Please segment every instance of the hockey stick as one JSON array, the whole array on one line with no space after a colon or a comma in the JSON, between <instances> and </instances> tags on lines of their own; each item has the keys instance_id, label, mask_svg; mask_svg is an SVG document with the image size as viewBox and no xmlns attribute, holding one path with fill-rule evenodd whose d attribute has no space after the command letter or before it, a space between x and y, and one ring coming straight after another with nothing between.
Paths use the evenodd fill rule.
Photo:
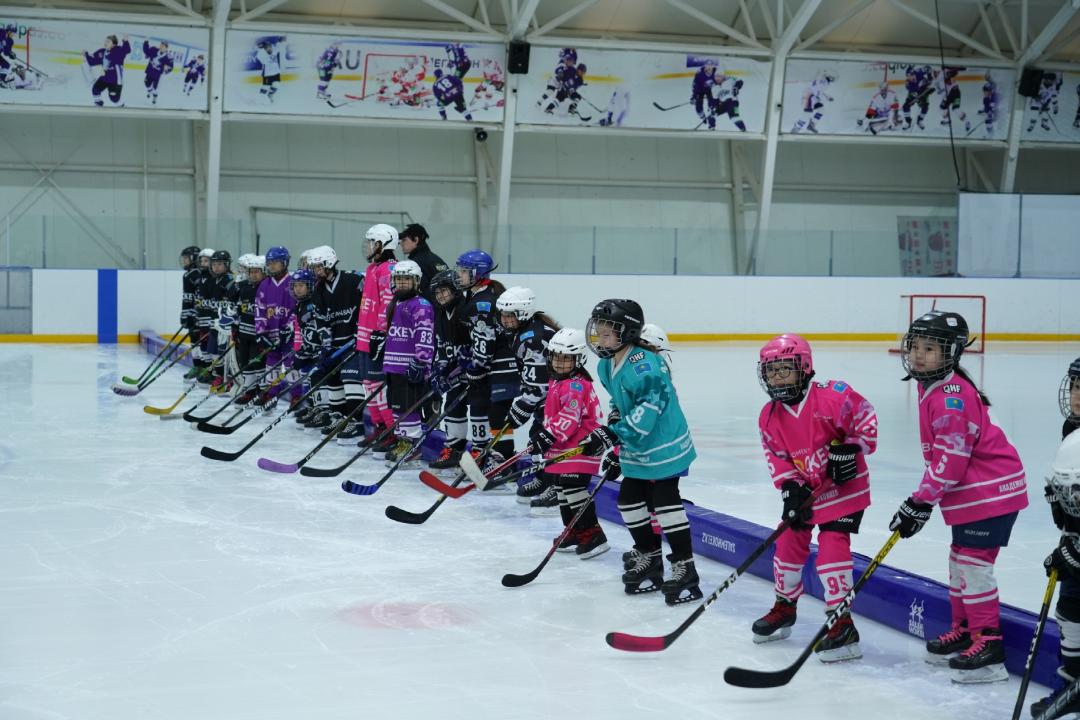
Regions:
<instances>
[{"instance_id":1,"label":"hockey stick","mask_svg":"<svg viewBox=\"0 0 1080 720\"><path fill-rule=\"evenodd\" d=\"M672 632L662 636L641 636L617 632L608 633L605 638L607 644L615 649L632 652L655 652L667 649L695 622L720 595L737 581L769 547L773 545L783 532L791 527L795 519L789 518L783 521L738 567L727 579ZM802 504L801 509L810 508L815 501L824 491L825 485L821 485L817 491Z\"/></svg>"},{"instance_id":2,"label":"hockey stick","mask_svg":"<svg viewBox=\"0 0 1080 720\"><path fill-rule=\"evenodd\" d=\"M400 420L418 409L431 397L436 393L433 388L419 400L411 406L389 427L380 432L371 443L364 447L343 464L334 468L310 468L305 466L299 469L302 475L310 477L334 477L340 474L392 433L400 425Z\"/></svg>"},{"instance_id":3,"label":"hockey stick","mask_svg":"<svg viewBox=\"0 0 1080 720\"><path fill-rule=\"evenodd\" d=\"M130 397L136 396L143 390L164 374L178 362L192 352L197 346L191 344L188 349L176 356L166 365L155 374L145 379L135 386L129 387L124 385L114 384L112 387L113 392L119 395Z\"/></svg>"},{"instance_id":4,"label":"hockey stick","mask_svg":"<svg viewBox=\"0 0 1080 720\"><path fill-rule=\"evenodd\" d=\"M205 377L210 373L224 361L229 351L233 349L233 344L230 343L225 352L216 357L211 364L201 369L193 380L174 403L168 407L162 408L147 405L143 407L144 412L153 415L163 416L168 415L175 409L198 384L201 379ZM216 395L211 388L207 395L208 397Z\"/></svg>"},{"instance_id":5,"label":"hockey stick","mask_svg":"<svg viewBox=\"0 0 1080 720\"><path fill-rule=\"evenodd\" d=\"M214 393L211 387L211 391L180 416L170 414L171 410L167 413L153 413L158 414L160 419L167 420L182 418L190 422L194 420L193 412L209 399L220 397L222 393ZM241 368L231 375L230 381L235 382L238 377L248 368L254 363L259 361L268 350L264 350L258 357L251 359L245 368ZM242 394L243 388L239 388L241 389L235 394L214 413L208 417L212 417L225 408L231 405L240 394ZM145 411L152 412L153 411L144 408Z\"/></svg>"},{"instance_id":6,"label":"hockey stick","mask_svg":"<svg viewBox=\"0 0 1080 720\"><path fill-rule=\"evenodd\" d=\"M429 471L421 471L420 476L421 481L430 488L453 499L457 499L480 486L475 483L463 486L453 486L449 485ZM501 472L512 467L528 454L528 450L523 450L505 461L498 466L488 471L487 475L480 473L486 485L488 476L495 477ZM458 467L468 475L470 470L465 467L465 458L469 458L472 467L476 468L476 472L480 472L470 454L463 453Z\"/></svg>"},{"instance_id":7,"label":"hockey stick","mask_svg":"<svg viewBox=\"0 0 1080 720\"><path fill-rule=\"evenodd\" d=\"M652 104L659 110L664 112L690 105L693 101L687 101L679 104L666 107L661 105L654 101Z\"/></svg>"},{"instance_id":8,"label":"hockey stick","mask_svg":"<svg viewBox=\"0 0 1080 720\"><path fill-rule=\"evenodd\" d=\"M259 458L256 465L261 469L273 472L288 474L295 473L302 467L327 444L333 440L338 434L357 414L362 412L368 404L386 385L385 380L365 398L351 411L337 422L320 442L299 461L291 464L280 463L264 457Z\"/></svg>"},{"instance_id":9,"label":"hockey stick","mask_svg":"<svg viewBox=\"0 0 1080 720\"><path fill-rule=\"evenodd\" d=\"M1044 629L1053 595L1058 581L1058 571L1055 567L1050 573L1038 619L1025 665L1024 671L1021 681L1017 699L1012 715L1012 720L1019 720L1023 710L1023 704L1034 667L1037 652Z\"/></svg>"},{"instance_id":10,"label":"hockey stick","mask_svg":"<svg viewBox=\"0 0 1080 720\"><path fill-rule=\"evenodd\" d=\"M486 490L513 482L536 473L549 465L565 460L583 453L583 447L574 447L556 456L543 461L537 464L533 464L526 468L497 478L493 478L488 484L486 488L480 488Z\"/></svg>"},{"instance_id":11,"label":"hockey stick","mask_svg":"<svg viewBox=\"0 0 1080 720\"><path fill-rule=\"evenodd\" d=\"M172 336L159 352L137 378L133 379L126 375L122 376L121 381L127 384L136 385L150 373L160 362L164 362L163 357L170 349L175 342L177 346L182 343L188 336L190 332L184 332L184 335L178 341L177 338L185 329L182 325Z\"/></svg>"},{"instance_id":12,"label":"hockey stick","mask_svg":"<svg viewBox=\"0 0 1080 720\"><path fill-rule=\"evenodd\" d=\"M299 406L303 401L317 390L324 382L357 353L354 344L346 343L333 354L330 359L336 359L345 351L344 356L331 370L324 375L323 379L316 383L292 406L288 407L272 422L237 452L225 452L204 445L199 453L204 457L229 462L236 460L278 425L283 419L291 414L293 407ZM296 382L301 382L316 371L313 367L311 372ZM252 416L245 421L250 420Z\"/></svg>"},{"instance_id":13,"label":"hockey stick","mask_svg":"<svg viewBox=\"0 0 1080 720\"><path fill-rule=\"evenodd\" d=\"M266 407L256 404L261 400L265 406L269 406L271 398L269 394L271 390L286 380L291 369L286 367L269 383L256 400L255 412L248 418L236 425L229 424L246 411L254 408L242 404L239 409L219 425L212 425L210 421L227 408L233 405L240 395L236 395L210 415L204 418L199 418L190 414L194 409L184 414L184 419L196 423L196 430L213 434L230 434L240 427L243 423L261 413ZM302 375L277 394L286 393L307 379L308 375ZM293 353L289 353L278 362L273 365L271 370L284 364Z\"/></svg>"},{"instance_id":14,"label":"hockey stick","mask_svg":"<svg viewBox=\"0 0 1080 720\"><path fill-rule=\"evenodd\" d=\"M1049 720L1052 718L1058 718L1065 707L1075 699L1080 692L1080 679L1076 679L1059 693L1052 703L1051 703L1037 716L1032 720Z\"/></svg>"},{"instance_id":15,"label":"hockey stick","mask_svg":"<svg viewBox=\"0 0 1080 720\"><path fill-rule=\"evenodd\" d=\"M772 688L786 685L794 676L814 651L820 642L836 623L850 608L858 592L873 574L888 553L900 538L898 529L890 537L854 585L835 608L829 612L827 620L794 663L780 671L762 671L733 667L728 667L724 673L724 681L731 685L747 688Z\"/></svg>"},{"instance_id":16,"label":"hockey stick","mask_svg":"<svg viewBox=\"0 0 1080 720\"><path fill-rule=\"evenodd\" d=\"M392 505L385 508L385 514L389 519L406 524L424 524L430 517L448 497L444 495L439 498L425 511L421 513L413 513ZM508 422L489 440L479 455L479 459L486 457L494 446L504 434L512 429ZM459 473L451 486L456 488L465 478L464 473Z\"/></svg>"},{"instance_id":17,"label":"hockey stick","mask_svg":"<svg viewBox=\"0 0 1080 720\"><path fill-rule=\"evenodd\" d=\"M341 485L342 490L351 494L362 495L371 495L378 491L407 459L417 452L424 442L454 408L464 400L468 391L466 387L454 400L449 402L439 414L432 421L429 428L423 432L419 438L415 440L410 448L399 456L394 463L378 482L370 485L361 485L349 480L344 481ZM428 393L421 401L408 411L402 414L402 418L415 411L432 393Z\"/></svg>"},{"instance_id":18,"label":"hockey stick","mask_svg":"<svg viewBox=\"0 0 1080 720\"><path fill-rule=\"evenodd\" d=\"M551 547L542 561L533 571L524 575L518 575L509 573L504 575L501 581L502 586L511 588L520 587L532 582L549 562L564 540L574 528L601 488L615 473L609 473L601 477L583 505L579 509L557 538L553 541Z\"/></svg>"}]
</instances>

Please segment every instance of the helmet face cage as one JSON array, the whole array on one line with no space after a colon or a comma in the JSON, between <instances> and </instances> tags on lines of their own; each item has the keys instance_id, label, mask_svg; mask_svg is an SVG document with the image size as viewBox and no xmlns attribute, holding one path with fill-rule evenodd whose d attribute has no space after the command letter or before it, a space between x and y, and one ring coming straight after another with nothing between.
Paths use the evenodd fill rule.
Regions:
<instances>
[{"instance_id":1,"label":"helmet face cage","mask_svg":"<svg viewBox=\"0 0 1080 720\"><path fill-rule=\"evenodd\" d=\"M422 274L417 274L413 268L405 267L405 263L398 263L391 273L391 281L395 296L399 296L403 297L417 293L419 290L422 278ZM408 288L399 288L398 283L403 280L409 280L410 284Z\"/></svg>"},{"instance_id":2,"label":"helmet face cage","mask_svg":"<svg viewBox=\"0 0 1080 720\"><path fill-rule=\"evenodd\" d=\"M456 289L461 290L467 290L477 283L476 270L469 266L459 264L455 266L455 273L454 284ZM466 279L462 280L462 273L466 274Z\"/></svg>"},{"instance_id":3,"label":"helmet face cage","mask_svg":"<svg viewBox=\"0 0 1080 720\"><path fill-rule=\"evenodd\" d=\"M546 363L551 377L557 380L566 379L585 366L587 360L584 334L579 330L571 328L565 328L556 332L545 349ZM572 358L573 362L571 368L565 372L557 372L554 365L554 360L556 356Z\"/></svg>"},{"instance_id":4,"label":"helmet face cage","mask_svg":"<svg viewBox=\"0 0 1080 720\"><path fill-rule=\"evenodd\" d=\"M918 328L908 331L904 336L901 345L901 360L904 370L914 379L921 382L934 382L948 376L955 368L963 350L966 337L958 337L940 332L936 332L932 329ZM936 368L920 370L915 369L912 355L915 350L915 344L918 339L926 340L938 346L941 357L941 365Z\"/></svg>"},{"instance_id":5,"label":"helmet face cage","mask_svg":"<svg viewBox=\"0 0 1080 720\"><path fill-rule=\"evenodd\" d=\"M581 368L585 367L586 361L585 353L577 354L565 353L557 350L548 352L547 365L550 376L558 380L562 380L568 378ZM554 359L556 355L573 357L574 361L573 367L569 372L563 373L557 372L554 366Z\"/></svg>"},{"instance_id":6,"label":"helmet face cage","mask_svg":"<svg viewBox=\"0 0 1080 720\"><path fill-rule=\"evenodd\" d=\"M1059 408L1061 413L1064 418L1076 418L1080 417L1080 413L1074 412L1072 406L1072 392L1074 385L1079 393L1080 391L1080 383L1076 382L1080 380L1080 376L1074 375L1071 371L1065 375L1062 380L1059 389Z\"/></svg>"},{"instance_id":7,"label":"helmet face cage","mask_svg":"<svg viewBox=\"0 0 1080 720\"><path fill-rule=\"evenodd\" d=\"M1054 498L1061 506L1064 511L1073 517L1080 518L1080 473L1054 470L1047 480L1054 494Z\"/></svg>"},{"instance_id":8,"label":"helmet face cage","mask_svg":"<svg viewBox=\"0 0 1080 720\"><path fill-rule=\"evenodd\" d=\"M297 271L292 274L289 286L290 293L295 300L300 301L310 298L313 292L314 286L314 276L309 269L305 268ZM297 293L297 288L304 288L302 295Z\"/></svg>"},{"instance_id":9,"label":"helmet face cage","mask_svg":"<svg viewBox=\"0 0 1080 720\"><path fill-rule=\"evenodd\" d=\"M624 337L626 327L624 323L601 317L591 317L588 322L585 332L589 349L600 358L612 358L623 347L627 344ZM613 347L602 346L600 339L602 330L609 331L617 336L617 346Z\"/></svg>"},{"instance_id":10,"label":"helmet face cage","mask_svg":"<svg viewBox=\"0 0 1080 720\"><path fill-rule=\"evenodd\" d=\"M804 395L813 373L807 371L808 364L806 359L800 354L782 356L763 361L757 362L757 373L759 384L772 400L784 402L790 402L800 400ZM779 385L774 385L769 382L769 374L781 379L786 379L791 374L796 374L797 378L795 382Z\"/></svg>"}]
</instances>

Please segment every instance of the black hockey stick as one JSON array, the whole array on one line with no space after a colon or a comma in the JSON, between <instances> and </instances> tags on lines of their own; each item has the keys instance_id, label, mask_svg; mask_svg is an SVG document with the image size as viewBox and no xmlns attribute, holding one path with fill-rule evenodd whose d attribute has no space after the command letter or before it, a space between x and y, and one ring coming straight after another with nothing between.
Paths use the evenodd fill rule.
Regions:
<instances>
[{"instance_id":1,"label":"black hockey stick","mask_svg":"<svg viewBox=\"0 0 1080 720\"><path fill-rule=\"evenodd\" d=\"M204 423L208 423L219 414L232 405L239 395L238 394L225 404L209 415L204 417L194 416L193 411L197 408L193 407L183 414L182 418L190 422L194 422L201 426ZM274 387L286 377L288 373L288 369L286 369L268 385L267 392L270 388ZM251 360L240 374L249 369L251 365L259 361L269 350L267 349ZM270 371L285 363L294 352L289 352L279 361L266 371ZM242 408L240 411L232 416L221 425L226 426L237 416L246 408Z\"/></svg>"},{"instance_id":2,"label":"black hockey stick","mask_svg":"<svg viewBox=\"0 0 1080 720\"><path fill-rule=\"evenodd\" d=\"M197 345L191 345L183 352L174 356L170 362L162 367L154 374L143 379L139 384L130 387L126 385L114 384L112 387L113 392L120 395L129 397L137 395L143 390L163 375L179 361L194 351Z\"/></svg>"},{"instance_id":3,"label":"black hockey stick","mask_svg":"<svg viewBox=\"0 0 1080 720\"><path fill-rule=\"evenodd\" d=\"M1058 578L1058 570L1055 568L1051 570L1039 616L1025 665L1024 671L1021 681L1017 699L1012 715L1012 720L1019 720L1023 710L1024 701L1033 670L1038 649L1045 625Z\"/></svg>"},{"instance_id":4,"label":"black hockey stick","mask_svg":"<svg viewBox=\"0 0 1080 720\"><path fill-rule=\"evenodd\" d=\"M781 523L738 567L727 579L672 632L662 636L640 636L618 632L608 633L605 639L609 646L619 650L634 652L655 652L667 649L694 623L721 594L735 583L769 547L773 545L783 532L791 527L796 518L788 518ZM824 491L825 486L832 487L831 483L820 485L816 492L804 501L800 509L809 508Z\"/></svg>"},{"instance_id":5,"label":"black hockey stick","mask_svg":"<svg viewBox=\"0 0 1080 720\"><path fill-rule=\"evenodd\" d=\"M413 513L392 505L385 508L385 513L388 518L400 523L417 525L426 522L442 503L447 500L448 495L441 495L427 510L421 513ZM501 428L488 442L476 459L481 460L485 458L503 435L512 429L509 423ZM450 487L458 487L466 478L465 472L460 472Z\"/></svg>"},{"instance_id":6,"label":"black hockey stick","mask_svg":"<svg viewBox=\"0 0 1080 720\"><path fill-rule=\"evenodd\" d=\"M835 608L829 612L827 620L794 663L780 671L762 671L733 667L728 667L724 673L724 680L730 685L747 688L772 688L786 685L795 675L814 651L820 642L842 616L849 611L857 593L873 574L888 553L900 538L898 529L890 537L854 585Z\"/></svg>"},{"instance_id":7,"label":"black hockey stick","mask_svg":"<svg viewBox=\"0 0 1080 720\"><path fill-rule=\"evenodd\" d=\"M143 409L146 413L162 417L170 415L175 409L199 383L201 379L212 373L214 369L224 362L229 351L235 346L231 342L224 352L216 357L210 365L201 369L192 381L173 404L163 408L145 405ZM205 398L195 405L197 406L210 397L216 396L211 387ZM225 381L222 386L232 381L236 375L227 376L223 375Z\"/></svg>"},{"instance_id":8,"label":"black hockey stick","mask_svg":"<svg viewBox=\"0 0 1080 720\"><path fill-rule=\"evenodd\" d=\"M616 474L609 472L602 477L589 495L586 501L579 509L557 538L553 542L545 557L535 569L524 575L518 575L510 573L504 575L500 583L505 587L512 588L520 587L532 582L546 566L565 539L574 528L603 485Z\"/></svg>"},{"instance_id":9,"label":"black hockey stick","mask_svg":"<svg viewBox=\"0 0 1080 720\"><path fill-rule=\"evenodd\" d=\"M324 382L357 353L353 343L346 343L331 356L331 360L339 357L343 351L349 350L340 361L318 382L313 384L311 388L293 405L287 408L272 422L237 452L225 452L204 445L200 452L203 457L229 462L236 460L266 435L286 417L290 415L294 407L299 407L303 401L317 390ZM306 376L302 376L298 382L309 377L315 372L315 367Z\"/></svg>"},{"instance_id":10,"label":"black hockey stick","mask_svg":"<svg viewBox=\"0 0 1080 720\"><path fill-rule=\"evenodd\" d=\"M443 410L431 421L430 425L412 445L407 451L401 454L390 468L377 483L366 485L357 484L350 480L344 481L341 485L342 490L351 494L362 495L371 495L378 491L390 478L406 460L421 448L424 442L439 425L446 416L464 400L468 391L466 387L456 398L446 404ZM430 391L413 406L401 415L401 419L415 411L433 395L435 391Z\"/></svg>"},{"instance_id":11,"label":"black hockey stick","mask_svg":"<svg viewBox=\"0 0 1080 720\"><path fill-rule=\"evenodd\" d=\"M180 416L171 415L172 410L177 406L187 393L186 391L178 401L168 408L152 408L144 407L144 411L157 415L162 419L174 419L180 417L190 421L194 417L190 415L205 402L213 398L221 397L221 394L217 394L210 390L206 395L198 401ZM226 381L223 386L229 382L235 382L239 376L241 376L245 369L238 368ZM240 393L233 395L217 412L219 412L233 403ZM257 362L266 351L256 358L253 358L248 364L249 367L253 362ZM215 411L210 417L216 415Z\"/></svg>"},{"instance_id":12,"label":"black hockey stick","mask_svg":"<svg viewBox=\"0 0 1080 720\"><path fill-rule=\"evenodd\" d=\"M679 104L666 107L661 105L654 101L653 104L658 110L663 111L668 111L672 110L689 105L693 102L691 101L687 101Z\"/></svg>"},{"instance_id":13,"label":"black hockey stick","mask_svg":"<svg viewBox=\"0 0 1080 720\"><path fill-rule=\"evenodd\" d=\"M278 462L262 456L257 462L258 467L268 471L288 474L295 473L302 467L324 447L336 437L357 414L362 412L369 403L386 385L385 380L365 398L351 411L340 419L330 430L322 440L298 462L287 464Z\"/></svg>"},{"instance_id":14,"label":"black hockey stick","mask_svg":"<svg viewBox=\"0 0 1080 720\"><path fill-rule=\"evenodd\" d=\"M137 378L131 378L125 375L121 377L121 381L127 384L136 385L158 366L165 361L163 357L172 347L174 343L178 346L183 343L189 334L182 325L173 335ZM177 339L183 331L183 336Z\"/></svg>"}]
</instances>

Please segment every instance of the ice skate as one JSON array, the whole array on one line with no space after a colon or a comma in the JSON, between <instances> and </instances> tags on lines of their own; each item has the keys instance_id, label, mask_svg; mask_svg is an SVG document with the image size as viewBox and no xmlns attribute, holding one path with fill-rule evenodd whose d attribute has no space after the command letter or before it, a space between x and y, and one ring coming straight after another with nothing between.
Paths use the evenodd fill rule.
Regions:
<instances>
[{"instance_id":1,"label":"ice skate","mask_svg":"<svg viewBox=\"0 0 1080 720\"><path fill-rule=\"evenodd\" d=\"M671 576L662 583L661 590L665 598L666 605L673 606L699 600L704 596L699 587L700 580L693 559L673 560L669 557L671 564Z\"/></svg>"},{"instance_id":2,"label":"ice skate","mask_svg":"<svg viewBox=\"0 0 1080 720\"><path fill-rule=\"evenodd\" d=\"M933 639L926 642L926 648L927 654L925 659L928 664L939 666L947 666L951 658L955 657L961 652L967 650L973 643L965 620Z\"/></svg>"},{"instance_id":3,"label":"ice skate","mask_svg":"<svg viewBox=\"0 0 1080 720\"><path fill-rule=\"evenodd\" d=\"M1047 717L1047 720L1075 720L1080 717L1080 694L1064 705L1061 710L1052 715ZM1060 690L1036 701L1030 705L1030 713L1032 717L1039 717L1056 701L1059 695L1064 690ZM1058 673L1066 682L1071 684L1075 679L1064 673L1059 666Z\"/></svg>"},{"instance_id":4,"label":"ice skate","mask_svg":"<svg viewBox=\"0 0 1080 720\"><path fill-rule=\"evenodd\" d=\"M796 603L777 596L775 604L770 611L752 624L753 641L759 644L784 639L790 636L791 629L797 618Z\"/></svg>"},{"instance_id":5,"label":"ice skate","mask_svg":"<svg viewBox=\"0 0 1080 720\"><path fill-rule=\"evenodd\" d=\"M333 429L339 424L343 416L339 411L332 411L322 420L322 424L318 426L321 434L324 435L329 435Z\"/></svg>"},{"instance_id":6,"label":"ice skate","mask_svg":"<svg viewBox=\"0 0 1080 720\"><path fill-rule=\"evenodd\" d=\"M640 594L654 592L660 590L663 582L663 565L661 557L661 551L657 549L648 553L638 553L635 558L635 562L622 576L622 580L626 594Z\"/></svg>"},{"instance_id":7,"label":"ice skate","mask_svg":"<svg viewBox=\"0 0 1080 720\"><path fill-rule=\"evenodd\" d=\"M429 468L436 471L453 471L457 469L461 456L461 451L452 448L448 446L443 448L442 452L437 459L429 463Z\"/></svg>"},{"instance_id":8,"label":"ice skate","mask_svg":"<svg viewBox=\"0 0 1080 720\"><path fill-rule=\"evenodd\" d=\"M383 440L373 445L371 449L371 454L374 459L385 459L388 452L394 449L400 439L391 434L386 436Z\"/></svg>"},{"instance_id":9,"label":"ice skate","mask_svg":"<svg viewBox=\"0 0 1080 720\"><path fill-rule=\"evenodd\" d=\"M556 549L556 552L576 552L576 549L580 543L580 531L576 529L572 529L562 540Z\"/></svg>"},{"instance_id":10,"label":"ice skate","mask_svg":"<svg viewBox=\"0 0 1080 720\"><path fill-rule=\"evenodd\" d=\"M1005 656L1003 638L999 629L983 629L972 638L971 646L956 657L949 660L949 668L956 671L952 679L954 683L968 684L1004 681L1008 679L1008 674L1005 668Z\"/></svg>"},{"instance_id":11,"label":"ice skate","mask_svg":"<svg viewBox=\"0 0 1080 720\"><path fill-rule=\"evenodd\" d=\"M546 488L548 484L538 473L517 488L516 495L517 502L528 505L536 497L542 494Z\"/></svg>"},{"instance_id":12,"label":"ice skate","mask_svg":"<svg viewBox=\"0 0 1080 720\"><path fill-rule=\"evenodd\" d=\"M862 654L859 645L859 635L849 613L844 613L836 622L826 635L816 646L815 652L821 662L828 663L852 660L861 658Z\"/></svg>"},{"instance_id":13,"label":"ice skate","mask_svg":"<svg viewBox=\"0 0 1080 720\"><path fill-rule=\"evenodd\" d=\"M535 516L553 515L559 513L559 503L558 494L553 484L546 488L544 492L530 501L530 513Z\"/></svg>"},{"instance_id":14,"label":"ice skate","mask_svg":"<svg viewBox=\"0 0 1080 720\"><path fill-rule=\"evenodd\" d=\"M578 533L578 543L574 551L580 559L584 560L595 557L608 551L609 549L606 536L600 527L597 525L590 528L586 528Z\"/></svg>"},{"instance_id":15,"label":"ice skate","mask_svg":"<svg viewBox=\"0 0 1080 720\"><path fill-rule=\"evenodd\" d=\"M393 465L404 456L405 458L401 463L401 467L414 467L418 466L417 460L420 458L420 450L419 446L414 448L413 442L404 438L399 438L393 447L386 452L385 459L388 467Z\"/></svg>"}]
</instances>

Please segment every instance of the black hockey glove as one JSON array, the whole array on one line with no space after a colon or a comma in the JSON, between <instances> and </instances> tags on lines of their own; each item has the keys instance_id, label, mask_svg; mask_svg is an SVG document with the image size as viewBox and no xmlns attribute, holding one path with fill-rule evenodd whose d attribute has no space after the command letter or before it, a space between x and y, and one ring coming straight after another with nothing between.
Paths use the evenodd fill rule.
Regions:
<instances>
[{"instance_id":1,"label":"black hockey glove","mask_svg":"<svg viewBox=\"0 0 1080 720\"><path fill-rule=\"evenodd\" d=\"M541 427L531 434L531 453L534 455L544 455L555 444L556 439L552 433Z\"/></svg>"},{"instance_id":2,"label":"black hockey glove","mask_svg":"<svg viewBox=\"0 0 1080 720\"><path fill-rule=\"evenodd\" d=\"M605 451L616 446L621 443L618 436L615 432L604 426L600 426L587 435L581 445L583 449L583 453L588 456L597 456L601 454Z\"/></svg>"},{"instance_id":3,"label":"black hockey glove","mask_svg":"<svg viewBox=\"0 0 1080 720\"><path fill-rule=\"evenodd\" d=\"M507 417L507 421L510 425L512 430L521 427L527 423L532 416L532 412L516 402L511 405Z\"/></svg>"},{"instance_id":4,"label":"black hockey glove","mask_svg":"<svg viewBox=\"0 0 1080 720\"><path fill-rule=\"evenodd\" d=\"M1080 549L1076 544L1076 538L1069 536L1062 536L1059 545L1044 561L1044 567L1048 576L1052 569L1057 569L1060 576L1067 575L1074 579L1080 579Z\"/></svg>"},{"instance_id":5,"label":"black hockey glove","mask_svg":"<svg viewBox=\"0 0 1080 720\"><path fill-rule=\"evenodd\" d=\"M414 358L407 369L405 374L408 382L414 384L424 382L426 368L420 361Z\"/></svg>"},{"instance_id":6,"label":"black hockey glove","mask_svg":"<svg viewBox=\"0 0 1080 720\"><path fill-rule=\"evenodd\" d=\"M790 521L792 529L800 529L811 527L809 522L813 513L812 508L804 505L812 493L808 487L794 481L787 481L781 485L783 506L782 521Z\"/></svg>"},{"instance_id":7,"label":"black hockey glove","mask_svg":"<svg viewBox=\"0 0 1080 720\"><path fill-rule=\"evenodd\" d=\"M465 376L469 383L480 383L487 379L489 375L489 371L486 367L475 365L470 363L465 371Z\"/></svg>"},{"instance_id":8,"label":"black hockey glove","mask_svg":"<svg viewBox=\"0 0 1080 720\"><path fill-rule=\"evenodd\" d=\"M605 480L616 480L621 474L621 465L618 456L613 452L608 452L602 459L600 465L600 475Z\"/></svg>"},{"instance_id":9,"label":"black hockey glove","mask_svg":"<svg viewBox=\"0 0 1080 720\"><path fill-rule=\"evenodd\" d=\"M257 335L257 345L260 350L272 351L277 349L277 343L269 336L265 334Z\"/></svg>"},{"instance_id":10,"label":"black hockey glove","mask_svg":"<svg viewBox=\"0 0 1080 720\"><path fill-rule=\"evenodd\" d=\"M1064 530L1065 520L1065 514L1055 492L1048 483L1045 488L1045 497L1050 506L1053 521L1056 527L1060 530Z\"/></svg>"},{"instance_id":11,"label":"black hockey glove","mask_svg":"<svg viewBox=\"0 0 1080 720\"><path fill-rule=\"evenodd\" d=\"M386 333L379 331L373 331L370 336L369 341L369 356L372 361L376 361L382 357L384 347L386 338Z\"/></svg>"},{"instance_id":12,"label":"black hockey glove","mask_svg":"<svg viewBox=\"0 0 1080 720\"><path fill-rule=\"evenodd\" d=\"M933 506L928 504L918 502L909 498L902 503L889 524L889 530L895 531L899 530L901 538L907 539L917 534L931 517L933 510Z\"/></svg>"},{"instance_id":13,"label":"black hockey glove","mask_svg":"<svg viewBox=\"0 0 1080 720\"><path fill-rule=\"evenodd\" d=\"M617 408L612 408L609 414L607 424L609 428L621 421L621 416Z\"/></svg>"},{"instance_id":14,"label":"black hockey glove","mask_svg":"<svg viewBox=\"0 0 1080 720\"><path fill-rule=\"evenodd\" d=\"M449 393L454 386L454 382L450 378L448 374L438 374L431 377L431 388L439 395L445 395Z\"/></svg>"},{"instance_id":15,"label":"black hockey glove","mask_svg":"<svg viewBox=\"0 0 1080 720\"><path fill-rule=\"evenodd\" d=\"M850 443L830 445L827 466L827 475L838 488L856 477L857 473L857 455L861 450L860 446Z\"/></svg>"}]
</instances>

